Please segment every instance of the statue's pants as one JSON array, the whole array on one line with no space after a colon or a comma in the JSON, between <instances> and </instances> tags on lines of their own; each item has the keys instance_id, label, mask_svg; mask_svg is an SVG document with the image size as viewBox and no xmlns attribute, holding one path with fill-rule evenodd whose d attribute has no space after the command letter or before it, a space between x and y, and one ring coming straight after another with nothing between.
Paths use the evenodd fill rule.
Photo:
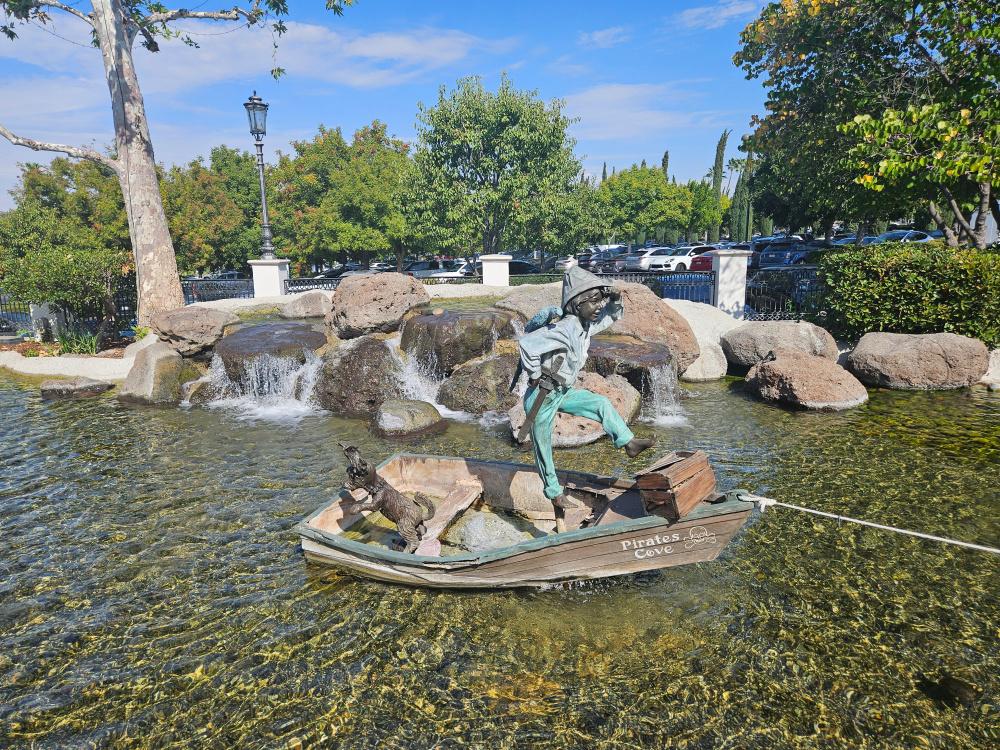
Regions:
<instances>
[{"instance_id":1,"label":"statue's pants","mask_svg":"<svg viewBox=\"0 0 1000 750\"><path fill-rule=\"evenodd\" d=\"M531 429L531 435L535 462L544 485L544 495L551 500L564 492L557 478L552 451L552 432L556 414L562 412L600 422L617 449L623 447L635 436L607 398L587 390L570 388L552 391L542 404ZM538 392L538 388L530 388L524 396L524 411L529 412Z\"/></svg>"}]
</instances>

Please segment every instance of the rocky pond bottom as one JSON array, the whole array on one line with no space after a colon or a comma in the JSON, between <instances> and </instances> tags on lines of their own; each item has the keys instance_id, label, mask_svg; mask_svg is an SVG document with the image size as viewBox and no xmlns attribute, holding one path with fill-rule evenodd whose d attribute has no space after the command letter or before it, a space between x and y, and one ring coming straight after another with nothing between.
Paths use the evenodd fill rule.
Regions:
<instances>
[{"instance_id":1,"label":"rocky pond bottom","mask_svg":"<svg viewBox=\"0 0 1000 750\"><path fill-rule=\"evenodd\" d=\"M0 746L37 748L388 747L990 748L1000 741L999 561L993 556L821 521L778 508L757 519L718 562L539 593L460 594L412 590L355 580L304 562L291 527L340 485L344 466L337 440L356 441L367 455L385 457L398 447L370 436L363 422L307 415L296 423L245 422L215 410L128 407L109 398L43 403L36 385L0 377ZM639 433L657 432L663 448L704 448L711 454L725 488L742 486L791 502L987 544L1000 543L1000 398L983 390L947 393L875 392L867 405L837 414L789 412L746 399L724 382L688 387L685 425L639 425ZM407 445L413 451L528 460L505 439L505 426L452 423L446 432ZM604 443L558 455L561 466L589 470L638 470Z\"/></svg>"}]
</instances>

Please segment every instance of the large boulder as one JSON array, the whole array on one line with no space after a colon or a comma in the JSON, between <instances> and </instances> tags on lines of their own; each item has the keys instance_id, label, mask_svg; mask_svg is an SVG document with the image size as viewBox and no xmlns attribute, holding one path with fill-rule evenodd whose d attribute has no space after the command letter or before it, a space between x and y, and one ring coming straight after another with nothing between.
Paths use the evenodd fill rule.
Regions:
<instances>
[{"instance_id":1,"label":"large boulder","mask_svg":"<svg viewBox=\"0 0 1000 750\"><path fill-rule=\"evenodd\" d=\"M97 380L86 377L75 377L77 378L45 380L40 385L41 397L45 400L50 400L66 398L79 398L99 395L114 387L112 383Z\"/></svg>"},{"instance_id":2,"label":"large boulder","mask_svg":"<svg viewBox=\"0 0 1000 750\"><path fill-rule=\"evenodd\" d=\"M315 290L297 295L290 301L280 308L279 315L283 318L290 319L313 318L325 317L332 310L332 293L327 291Z\"/></svg>"},{"instance_id":3,"label":"large boulder","mask_svg":"<svg viewBox=\"0 0 1000 750\"><path fill-rule=\"evenodd\" d=\"M661 299L646 286L636 283L615 282L614 286L621 291L624 310L624 317L612 325L608 332L634 337L644 342L663 344L669 348L679 373L683 373L699 356L700 350L695 334L684 318L670 307L662 303Z\"/></svg>"},{"instance_id":4,"label":"large boulder","mask_svg":"<svg viewBox=\"0 0 1000 750\"><path fill-rule=\"evenodd\" d=\"M181 384L200 377L201 372L191 365L171 346L163 342L157 342L143 349L136 355L133 366L117 395L119 400L150 404L175 404L180 402L182 397Z\"/></svg>"},{"instance_id":5,"label":"large boulder","mask_svg":"<svg viewBox=\"0 0 1000 750\"><path fill-rule=\"evenodd\" d=\"M752 367L746 376L745 389L766 401L777 402L813 410L828 410L837 411L854 407L866 402L869 398L865 387L853 375L829 358L816 356L790 349L777 349Z\"/></svg>"},{"instance_id":6,"label":"large boulder","mask_svg":"<svg viewBox=\"0 0 1000 750\"><path fill-rule=\"evenodd\" d=\"M641 395L625 378L619 375L603 377L595 373L582 372L574 387L588 390L608 398L615 409L626 422L632 422L638 414L641 403ZM564 413L557 413L552 435L552 445L556 448L571 448L593 443L605 435L602 425L597 421ZM512 434L516 437L526 417L523 403L521 399L508 413ZM525 442L531 442L529 436Z\"/></svg>"},{"instance_id":7,"label":"large boulder","mask_svg":"<svg viewBox=\"0 0 1000 750\"><path fill-rule=\"evenodd\" d=\"M239 322L239 318L233 313L195 305L157 313L152 317L151 327L161 340L167 343L183 356L193 356L213 347L222 337L227 326L233 325Z\"/></svg>"},{"instance_id":8,"label":"large boulder","mask_svg":"<svg viewBox=\"0 0 1000 750\"><path fill-rule=\"evenodd\" d=\"M269 323L244 327L222 338L215 346L215 352L220 358L230 379L235 383L245 383L247 379L253 377L253 362L264 356L295 359L300 364L305 361L305 352L318 350L327 344L326 336L306 323Z\"/></svg>"},{"instance_id":9,"label":"large boulder","mask_svg":"<svg viewBox=\"0 0 1000 750\"><path fill-rule=\"evenodd\" d=\"M825 329L805 321L758 321L745 323L721 335L721 346L729 363L737 368L749 368L766 357L772 350L779 349L795 350L803 353L836 361L839 353L836 341Z\"/></svg>"},{"instance_id":10,"label":"large boulder","mask_svg":"<svg viewBox=\"0 0 1000 750\"><path fill-rule=\"evenodd\" d=\"M378 407L372 422L372 430L379 436L391 438L407 438L444 430L447 424L433 405L424 401L404 399L390 399L385 401Z\"/></svg>"},{"instance_id":11,"label":"large boulder","mask_svg":"<svg viewBox=\"0 0 1000 750\"><path fill-rule=\"evenodd\" d=\"M326 318L327 325L339 338L354 338L365 334L379 332L387 333L398 329L406 313L415 307L429 302L429 296L422 282L412 277L397 273L382 273L366 275L350 276L342 280L333 294L331 309Z\"/></svg>"},{"instance_id":12,"label":"large boulder","mask_svg":"<svg viewBox=\"0 0 1000 750\"><path fill-rule=\"evenodd\" d=\"M400 346L407 353L432 371L440 375L450 374L459 364L492 351L497 339L515 336L511 313L495 310L469 311L439 310L429 314L416 315L407 319L403 326Z\"/></svg>"},{"instance_id":13,"label":"large boulder","mask_svg":"<svg viewBox=\"0 0 1000 750\"><path fill-rule=\"evenodd\" d=\"M1000 391L1000 349L995 349L990 352L989 364L988 369L979 382L992 391Z\"/></svg>"},{"instance_id":14,"label":"large boulder","mask_svg":"<svg viewBox=\"0 0 1000 750\"><path fill-rule=\"evenodd\" d=\"M902 334L874 332L863 336L856 347L847 357L847 368L863 382L869 385L908 390L947 389L967 387L979 381L989 368L989 353L985 344L976 339L951 333L921 334Z\"/></svg>"},{"instance_id":15,"label":"large boulder","mask_svg":"<svg viewBox=\"0 0 1000 750\"><path fill-rule=\"evenodd\" d=\"M556 282L549 284L526 284L515 287L511 292L502 299L495 303L496 308L515 313L525 321L530 320L537 312L546 307L561 305L561 282Z\"/></svg>"},{"instance_id":16,"label":"large boulder","mask_svg":"<svg viewBox=\"0 0 1000 750\"><path fill-rule=\"evenodd\" d=\"M684 300L663 299L663 303L682 315L694 332L700 348L700 356L683 373L680 379L689 382L703 382L721 379L727 374L728 363L720 342L722 335L744 323L712 305Z\"/></svg>"},{"instance_id":17,"label":"large boulder","mask_svg":"<svg viewBox=\"0 0 1000 750\"><path fill-rule=\"evenodd\" d=\"M631 336L600 334L591 339L588 358L585 366L587 370L595 372L603 376L620 375L627 379L634 388L643 393L648 393L654 378L653 372L661 367L674 367L670 349L665 344L642 341Z\"/></svg>"},{"instance_id":18,"label":"large boulder","mask_svg":"<svg viewBox=\"0 0 1000 750\"><path fill-rule=\"evenodd\" d=\"M385 400L403 398L400 362L382 339L371 334L342 344L324 355L324 362L313 391L315 399L321 407L339 415L350 416L371 416Z\"/></svg>"},{"instance_id":19,"label":"large boulder","mask_svg":"<svg viewBox=\"0 0 1000 750\"><path fill-rule=\"evenodd\" d=\"M519 363L518 355L511 353L492 353L464 363L455 368L451 375L440 387L437 397L438 402L450 409L477 414L482 414L489 411L507 411L519 400L517 394L509 391L511 381Z\"/></svg>"}]
</instances>

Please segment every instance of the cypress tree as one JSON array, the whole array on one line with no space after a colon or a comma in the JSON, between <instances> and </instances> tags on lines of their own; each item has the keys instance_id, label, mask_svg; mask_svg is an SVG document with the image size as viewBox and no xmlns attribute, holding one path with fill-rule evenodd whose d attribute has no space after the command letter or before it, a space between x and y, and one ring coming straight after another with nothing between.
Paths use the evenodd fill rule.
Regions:
<instances>
[{"instance_id":1,"label":"cypress tree","mask_svg":"<svg viewBox=\"0 0 1000 750\"><path fill-rule=\"evenodd\" d=\"M732 239L743 242L748 239L746 231L747 208L748 194L745 176L745 172L741 172L734 190L732 201L729 212L730 218L730 235Z\"/></svg>"},{"instance_id":2,"label":"cypress tree","mask_svg":"<svg viewBox=\"0 0 1000 750\"><path fill-rule=\"evenodd\" d=\"M644 169L647 168L647 164L645 159L642 159L640 167Z\"/></svg>"},{"instance_id":3,"label":"cypress tree","mask_svg":"<svg viewBox=\"0 0 1000 750\"><path fill-rule=\"evenodd\" d=\"M665 150L661 162L661 168L666 178L669 179L669 173L668 169L669 165L669 154L668 150Z\"/></svg>"},{"instance_id":4,"label":"cypress tree","mask_svg":"<svg viewBox=\"0 0 1000 750\"><path fill-rule=\"evenodd\" d=\"M724 164L725 151L729 135L731 131L724 130L717 144L714 164L712 170L712 179L713 191L718 199L721 203L721 194ZM709 242L713 243L718 241L721 227L717 225L709 228Z\"/></svg>"},{"instance_id":5,"label":"cypress tree","mask_svg":"<svg viewBox=\"0 0 1000 750\"><path fill-rule=\"evenodd\" d=\"M602 182L606 180L608 176L607 171L606 162L604 162L603 165L602 172L602 176L601 178Z\"/></svg>"}]
</instances>

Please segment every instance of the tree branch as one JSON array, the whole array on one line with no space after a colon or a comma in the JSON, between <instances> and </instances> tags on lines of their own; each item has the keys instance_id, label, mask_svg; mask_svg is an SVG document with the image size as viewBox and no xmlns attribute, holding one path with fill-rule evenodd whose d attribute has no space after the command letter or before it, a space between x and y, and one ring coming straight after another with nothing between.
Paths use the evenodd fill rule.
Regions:
<instances>
[{"instance_id":1,"label":"tree branch","mask_svg":"<svg viewBox=\"0 0 1000 750\"><path fill-rule=\"evenodd\" d=\"M960 206L950 189L946 187L941 187L948 200L950 208L952 209L956 219L960 226L970 238L973 238L974 232L971 226L965 217Z\"/></svg>"},{"instance_id":2,"label":"tree branch","mask_svg":"<svg viewBox=\"0 0 1000 750\"><path fill-rule=\"evenodd\" d=\"M120 169L117 160L91 149L60 144L43 142L18 136L0 123L0 134L14 145L27 147L36 151L44 151L61 152L73 157L86 159L97 162L109 167L117 173Z\"/></svg>"},{"instance_id":3,"label":"tree branch","mask_svg":"<svg viewBox=\"0 0 1000 750\"><path fill-rule=\"evenodd\" d=\"M260 14L253 10L249 11L235 7L230 11L192 11L185 9L172 10L148 15L145 20L149 23L165 23L180 19L238 20L242 16L249 20L257 18Z\"/></svg>"},{"instance_id":4,"label":"tree branch","mask_svg":"<svg viewBox=\"0 0 1000 750\"><path fill-rule=\"evenodd\" d=\"M66 12L84 21L93 28L93 19L79 10L56 0L44 0L37 3L37 7L52 7Z\"/></svg>"},{"instance_id":5,"label":"tree branch","mask_svg":"<svg viewBox=\"0 0 1000 750\"><path fill-rule=\"evenodd\" d=\"M936 225L941 229L944 234L949 247L958 247L958 238L952 228L947 223L934 201L932 199L928 204L929 212Z\"/></svg>"}]
</instances>

